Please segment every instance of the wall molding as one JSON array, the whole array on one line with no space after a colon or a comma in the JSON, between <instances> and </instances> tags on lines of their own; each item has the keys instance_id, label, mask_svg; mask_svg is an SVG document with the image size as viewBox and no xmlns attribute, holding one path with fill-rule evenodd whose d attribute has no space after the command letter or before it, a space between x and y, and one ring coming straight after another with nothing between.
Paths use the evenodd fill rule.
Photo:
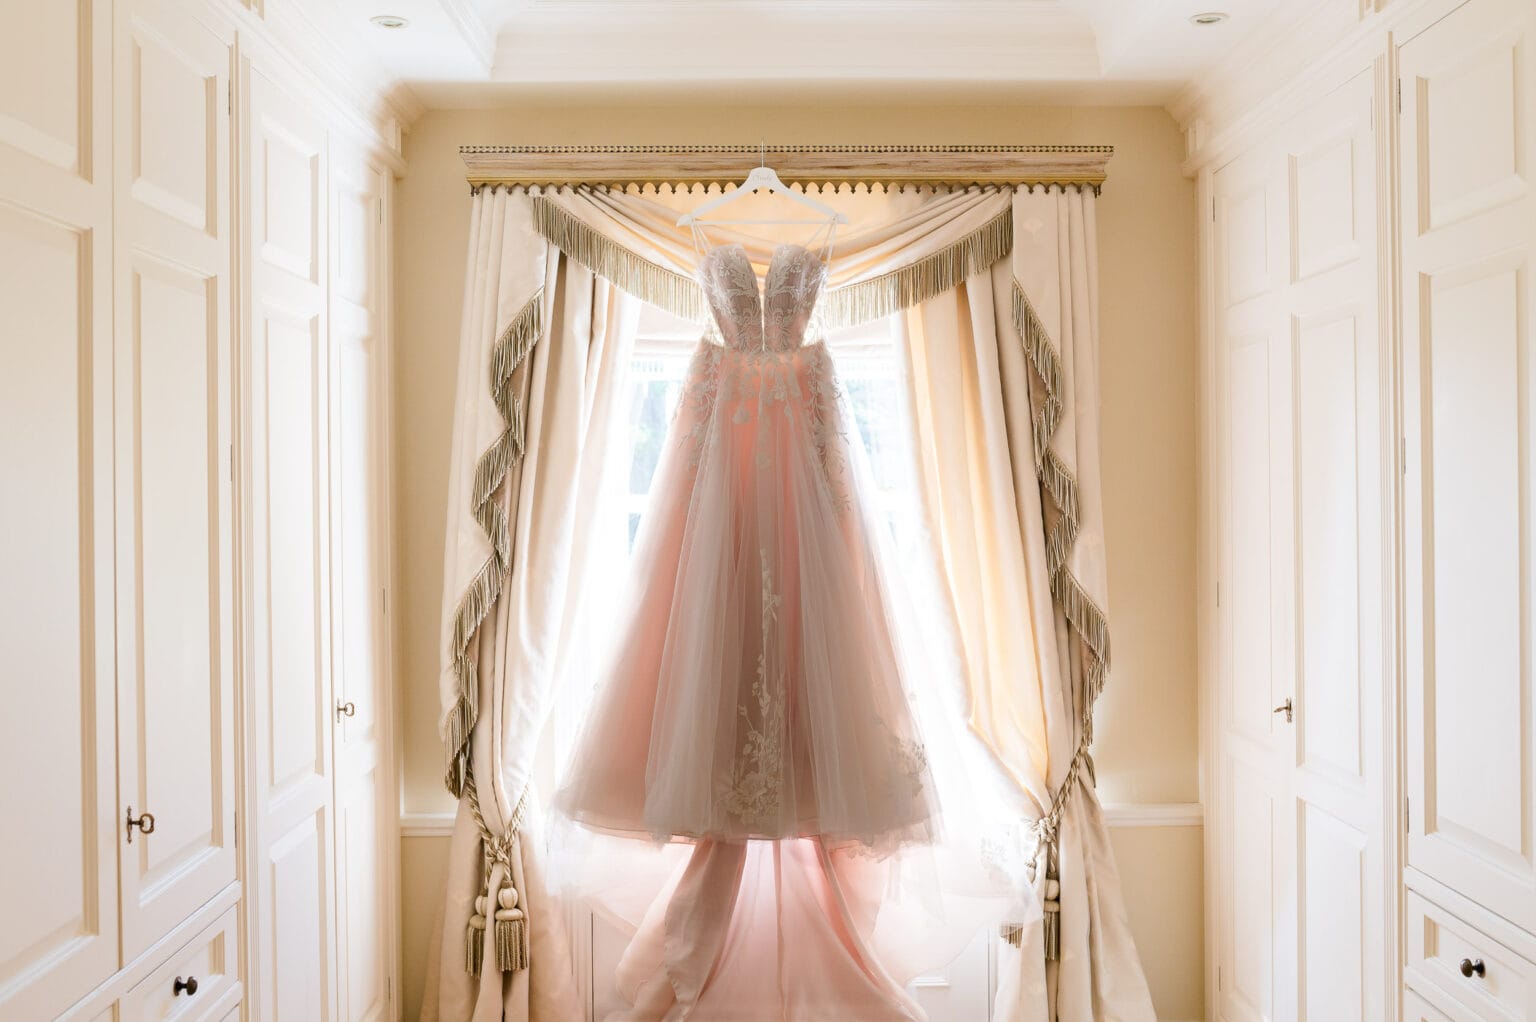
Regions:
<instances>
[{"instance_id":1,"label":"wall molding","mask_svg":"<svg viewBox=\"0 0 1536 1022\"><path fill-rule=\"evenodd\" d=\"M1134 828L1201 827L1204 822L1204 806L1198 802L1164 803L1111 803L1103 806L1107 824L1112 828Z\"/></svg>"},{"instance_id":2,"label":"wall molding","mask_svg":"<svg viewBox=\"0 0 1536 1022\"><path fill-rule=\"evenodd\" d=\"M432 813L426 812L402 812L400 816L400 833L402 838L448 837L452 833L456 814L451 812Z\"/></svg>"},{"instance_id":3,"label":"wall molding","mask_svg":"<svg viewBox=\"0 0 1536 1022\"><path fill-rule=\"evenodd\" d=\"M1204 817L1203 804L1196 802L1182 803L1112 803L1104 806L1105 821L1112 828L1163 828L1203 826ZM403 812L400 816L400 834L402 838L446 838L452 834L455 816L452 812Z\"/></svg>"}]
</instances>

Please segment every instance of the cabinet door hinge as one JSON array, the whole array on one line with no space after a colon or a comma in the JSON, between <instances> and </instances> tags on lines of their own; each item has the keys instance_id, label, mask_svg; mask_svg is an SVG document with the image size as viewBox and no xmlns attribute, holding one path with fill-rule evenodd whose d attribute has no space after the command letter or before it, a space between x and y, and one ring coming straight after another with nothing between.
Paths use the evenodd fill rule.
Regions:
<instances>
[{"instance_id":1,"label":"cabinet door hinge","mask_svg":"<svg viewBox=\"0 0 1536 1022\"><path fill-rule=\"evenodd\" d=\"M1212 216L1211 215L1212 223L1216 221L1217 200L1213 195L1211 204Z\"/></svg>"},{"instance_id":2,"label":"cabinet door hinge","mask_svg":"<svg viewBox=\"0 0 1536 1022\"><path fill-rule=\"evenodd\" d=\"M1396 109L1398 114L1401 114L1403 106L1402 99L1402 81L1400 77L1396 79Z\"/></svg>"},{"instance_id":3,"label":"cabinet door hinge","mask_svg":"<svg viewBox=\"0 0 1536 1022\"><path fill-rule=\"evenodd\" d=\"M1405 833L1411 833L1411 799L1405 797L1404 804L1404 827Z\"/></svg>"},{"instance_id":4,"label":"cabinet door hinge","mask_svg":"<svg viewBox=\"0 0 1536 1022\"><path fill-rule=\"evenodd\" d=\"M226 114L232 116L233 105L232 90L232 82L226 82Z\"/></svg>"}]
</instances>

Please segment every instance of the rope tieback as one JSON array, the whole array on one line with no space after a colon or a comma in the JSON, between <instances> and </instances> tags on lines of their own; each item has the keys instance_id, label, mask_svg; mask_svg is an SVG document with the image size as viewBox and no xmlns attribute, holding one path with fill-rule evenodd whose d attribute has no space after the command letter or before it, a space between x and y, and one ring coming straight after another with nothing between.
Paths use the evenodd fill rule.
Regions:
<instances>
[{"instance_id":1,"label":"rope tieback","mask_svg":"<svg viewBox=\"0 0 1536 1022\"><path fill-rule=\"evenodd\" d=\"M514 882L514 858L520 825L527 810L530 794L526 789L513 814L511 825L500 835L493 833L485 821L480 806L472 770L466 771L464 790L467 804L480 836L484 880L481 894L475 899L474 909L465 931L465 969L474 976L482 972L487 928L491 928L497 971L504 973L528 969L530 962L530 935L526 907Z\"/></svg>"}]
</instances>

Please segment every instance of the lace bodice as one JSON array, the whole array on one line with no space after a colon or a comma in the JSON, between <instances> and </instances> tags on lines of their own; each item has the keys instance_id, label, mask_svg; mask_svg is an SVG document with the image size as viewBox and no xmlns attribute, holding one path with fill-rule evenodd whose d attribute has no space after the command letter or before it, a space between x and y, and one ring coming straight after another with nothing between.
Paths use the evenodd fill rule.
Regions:
<instances>
[{"instance_id":1,"label":"lace bodice","mask_svg":"<svg viewBox=\"0 0 1536 1022\"><path fill-rule=\"evenodd\" d=\"M826 266L816 254L801 246L788 244L777 247L772 255L762 291L746 252L740 245L725 245L707 251L699 265L698 276L725 346L739 350L792 350L802 344L826 275Z\"/></svg>"}]
</instances>

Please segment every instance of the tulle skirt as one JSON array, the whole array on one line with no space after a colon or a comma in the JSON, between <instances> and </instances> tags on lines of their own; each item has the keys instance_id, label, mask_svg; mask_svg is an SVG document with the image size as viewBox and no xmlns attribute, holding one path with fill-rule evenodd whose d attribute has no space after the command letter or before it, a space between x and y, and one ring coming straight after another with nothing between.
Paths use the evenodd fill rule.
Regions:
<instances>
[{"instance_id":1,"label":"tulle skirt","mask_svg":"<svg viewBox=\"0 0 1536 1022\"><path fill-rule=\"evenodd\" d=\"M563 892L634 933L616 980L633 1009L613 1018L627 1020L711 1019L882 1020L924 1018L900 984L955 957L981 928L1038 917L1026 873L1031 847L1005 775L966 730L967 712L942 628L915 611L901 584L938 585L919 571L898 580L877 501L823 344L781 352L743 352L705 343L693 359L637 540L621 617L592 629L601 646L597 691L555 799L555 879Z\"/></svg>"},{"instance_id":2,"label":"tulle skirt","mask_svg":"<svg viewBox=\"0 0 1536 1022\"><path fill-rule=\"evenodd\" d=\"M663 839L772 839L816 836L831 845L853 842L870 846L931 838L937 808L930 771L899 668L894 630L864 511L851 497L847 447L829 356L820 344L782 352L742 352L705 344L695 359L664 462L659 468L633 566L638 587L556 807L590 827Z\"/></svg>"}]
</instances>

